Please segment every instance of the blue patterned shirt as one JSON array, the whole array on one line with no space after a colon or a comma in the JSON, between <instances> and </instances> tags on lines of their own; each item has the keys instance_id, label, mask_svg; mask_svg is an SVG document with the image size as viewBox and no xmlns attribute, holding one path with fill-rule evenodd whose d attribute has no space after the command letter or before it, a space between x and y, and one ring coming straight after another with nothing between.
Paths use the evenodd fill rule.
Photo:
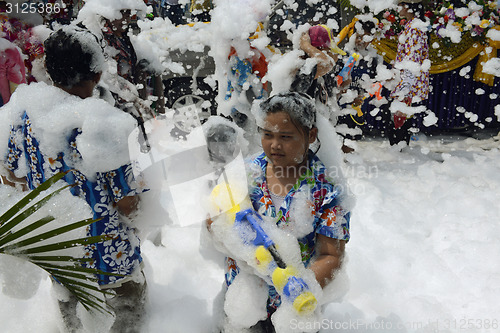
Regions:
<instances>
[{"instance_id":1,"label":"blue patterned shirt","mask_svg":"<svg viewBox=\"0 0 500 333\"><path fill-rule=\"evenodd\" d=\"M264 153L260 155L251 162L249 175L250 197L254 209L261 215L276 218L278 227L284 227L290 223L290 211L293 200L297 193L303 191L310 194L308 203L313 231L304 237L298 240L301 251L302 261L307 268L315 252L317 233L331 238L348 241L350 237L349 227L350 213L344 210L341 205L341 190L328 178L326 168L316 155L309 151L307 171L299 178L293 188L289 191L280 207L274 207L267 184L266 171L268 160ZM239 268L233 259L227 257L226 284L229 286L239 272ZM281 303L280 297L273 286L269 286L268 308L277 308Z\"/></svg>"}]
</instances>

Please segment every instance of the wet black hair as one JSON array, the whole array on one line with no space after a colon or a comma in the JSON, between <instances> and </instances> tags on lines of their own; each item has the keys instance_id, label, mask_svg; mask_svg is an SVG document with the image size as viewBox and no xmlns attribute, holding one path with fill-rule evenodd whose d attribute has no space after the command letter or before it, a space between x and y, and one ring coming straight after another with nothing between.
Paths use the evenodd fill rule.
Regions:
<instances>
[{"instance_id":1,"label":"wet black hair","mask_svg":"<svg viewBox=\"0 0 500 333\"><path fill-rule=\"evenodd\" d=\"M363 31L371 34L375 33L375 29L376 27L374 22L372 21L365 21L361 20L360 23L361 23L361 27Z\"/></svg>"},{"instance_id":2,"label":"wet black hair","mask_svg":"<svg viewBox=\"0 0 500 333\"><path fill-rule=\"evenodd\" d=\"M266 114L272 113L283 112L288 114L295 125L299 124L300 126L308 131L315 126L316 120L316 109L314 101L311 97L306 94L298 92L284 92L271 96L260 104L260 110Z\"/></svg>"},{"instance_id":3,"label":"wet black hair","mask_svg":"<svg viewBox=\"0 0 500 333\"><path fill-rule=\"evenodd\" d=\"M316 128L316 108L314 99L305 93L297 92L284 92L271 96L260 104L260 109L265 115L280 112L286 112L289 116L291 121L304 136L306 141L312 128ZM316 137L316 148L313 154L317 153L321 147L321 143L318 137Z\"/></svg>"},{"instance_id":4,"label":"wet black hair","mask_svg":"<svg viewBox=\"0 0 500 333\"><path fill-rule=\"evenodd\" d=\"M71 87L78 84L83 81L94 79L96 75L101 72L96 63L96 52L100 51L102 57L102 48L100 49L100 44L96 36L86 30L78 29L61 29L51 34L44 43L45 51L45 62L48 73L54 83L64 87ZM81 39L80 36L86 36Z\"/></svg>"}]
</instances>

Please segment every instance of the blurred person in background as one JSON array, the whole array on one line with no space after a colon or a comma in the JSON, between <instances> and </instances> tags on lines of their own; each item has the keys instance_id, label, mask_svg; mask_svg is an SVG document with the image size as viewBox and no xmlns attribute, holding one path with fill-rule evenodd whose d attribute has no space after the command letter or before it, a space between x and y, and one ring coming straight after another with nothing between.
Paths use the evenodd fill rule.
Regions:
<instances>
[{"instance_id":1,"label":"blurred person in background","mask_svg":"<svg viewBox=\"0 0 500 333\"><path fill-rule=\"evenodd\" d=\"M402 102L409 107L419 105L428 98L429 92L429 69L430 65L429 54L428 37L426 32L427 24L423 22L425 15L425 7L421 0L398 0L399 10L399 15L406 20L403 31L399 34L397 53L394 61L393 66L400 74L400 81L391 93L391 97L395 100ZM408 146L411 136L410 128L411 124L403 110L397 110L393 116L393 123L390 119L386 119L386 124L388 127L388 134L391 145L395 145L401 142L405 142Z\"/></svg>"},{"instance_id":2,"label":"blurred person in background","mask_svg":"<svg viewBox=\"0 0 500 333\"><path fill-rule=\"evenodd\" d=\"M4 38L0 38L0 98L1 96L0 105L1 106L9 102L11 94L13 93L19 84L26 83L26 73L25 66L22 54L18 47Z\"/></svg>"},{"instance_id":3,"label":"blurred person in background","mask_svg":"<svg viewBox=\"0 0 500 333\"><path fill-rule=\"evenodd\" d=\"M131 39L132 33L131 22L138 17L144 18L148 9L143 0L110 0L103 2L96 0L88 0L85 5L80 11L77 20L78 24L82 24L95 34L101 36L105 43L105 53L108 57L107 68L103 73L103 77L99 88L102 97L119 108L133 116L137 121L142 133L141 141L143 150L149 150L149 145L144 127L144 122L164 112L164 89L161 74L149 66L149 62L145 59L139 59Z\"/></svg>"},{"instance_id":4,"label":"blurred person in background","mask_svg":"<svg viewBox=\"0 0 500 333\"><path fill-rule=\"evenodd\" d=\"M44 51L42 42L34 32L33 27L43 23L43 18L37 13L20 13L15 11L12 6L18 3L18 1L9 0L7 1L0 0L0 32L3 38L16 45L21 51L24 56L24 61L26 68L26 83L36 82L37 80L33 74L33 67L37 62L41 64Z\"/></svg>"}]
</instances>

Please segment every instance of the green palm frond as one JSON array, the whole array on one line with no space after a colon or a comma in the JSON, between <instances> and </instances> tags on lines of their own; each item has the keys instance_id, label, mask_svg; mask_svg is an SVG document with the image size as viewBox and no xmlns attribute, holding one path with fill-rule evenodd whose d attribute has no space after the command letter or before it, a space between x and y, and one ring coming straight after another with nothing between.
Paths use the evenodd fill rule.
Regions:
<instances>
[{"instance_id":1,"label":"green palm frond","mask_svg":"<svg viewBox=\"0 0 500 333\"><path fill-rule=\"evenodd\" d=\"M108 292L99 289L96 274L121 276L116 274L107 273L96 269L83 267L83 264L92 260L87 258L78 258L71 255L61 255L62 250L94 244L111 238L105 235L72 239L68 239L61 236L67 233L89 225L99 220L87 219L71 223L62 227L54 227L48 231L40 232L40 228L49 226L56 218L52 216L47 216L32 222L29 218L48 202L52 198L56 196L70 186L66 186L55 190L39 199L35 200L42 192L46 191L58 181L63 178L66 173L58 173L30 192L0 216L0 254L12 255L26 260L36 265L46 271L57 281L76 297L87 310L93 309L102 312L111 312L106 308L104 297Z\"/></svg>"},{"instance_id":2,"label":"green palm frond","mask_svg":"<svg viewBox=\"0 0 500 333\"><path fill-rule=\"evenodd\" d=\"M338 2L341 6L346 7L350 7L351 5L349 0L338 0Z\"/></svg>"}]
</instances>

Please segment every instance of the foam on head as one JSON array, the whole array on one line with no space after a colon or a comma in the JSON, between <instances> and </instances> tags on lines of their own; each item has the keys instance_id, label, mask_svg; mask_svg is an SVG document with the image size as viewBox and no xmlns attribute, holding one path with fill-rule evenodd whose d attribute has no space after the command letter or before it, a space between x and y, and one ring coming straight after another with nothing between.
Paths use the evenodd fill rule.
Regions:
<instances>
[{"instance_id":1,"label":"foam on head","mask_svg":"<svg viewBox=\"0 0 500 333\"><path fill-rule=\"evenodd\" d=\"M70 87L83 81L93 79L95 75L102 72L104 68L105 60L102 48L96 36L86 30L73 25L63 26L48 37L44 44L46 52L46 62L47 70L53 82L65 87Z\"/></svg>"},{"instance_id":2,"label":"foam on head","mask_svg":"<svg viewBox=\"0 0 500 333\"><path fill-rule=\"evenodd\" d=\"M259 104L259 110L254 110L258 126L263 127L265 123L265 119L268 113L284 112L288 114L292 120L296 122L305 128L310 129L315 127L316 119L316 110L314 102L308 95L296 92L284 92L272 96Z\"/></svg>"}]
</instances>

